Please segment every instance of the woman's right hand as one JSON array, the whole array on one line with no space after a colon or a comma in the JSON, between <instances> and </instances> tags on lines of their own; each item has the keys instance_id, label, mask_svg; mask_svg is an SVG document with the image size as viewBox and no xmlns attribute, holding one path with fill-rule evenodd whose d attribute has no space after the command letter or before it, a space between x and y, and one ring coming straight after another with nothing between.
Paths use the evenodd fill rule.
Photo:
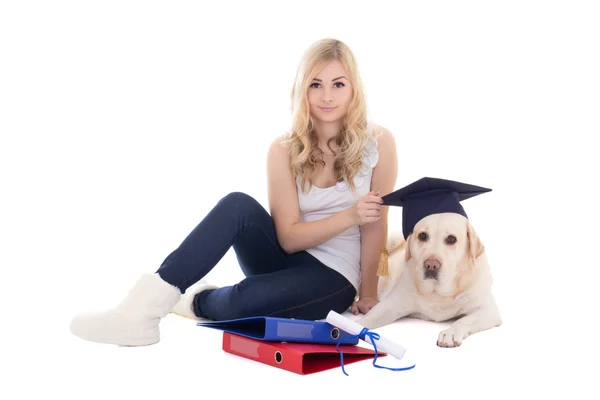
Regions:
<instances>
[{"instance_id":1,"label":"woman's right hand","mask_svg":"<svg viewBox=\"0 0 600 400\"><path fill-rule=\"evenodd\" d=\"M382 198L379 196L379 191L371 191L366 195L359 198L349 210L350 215L355 224L361 225L377 221L381 218L380 211L380 207L383 202Z\"/></svg>"}]
</instances>

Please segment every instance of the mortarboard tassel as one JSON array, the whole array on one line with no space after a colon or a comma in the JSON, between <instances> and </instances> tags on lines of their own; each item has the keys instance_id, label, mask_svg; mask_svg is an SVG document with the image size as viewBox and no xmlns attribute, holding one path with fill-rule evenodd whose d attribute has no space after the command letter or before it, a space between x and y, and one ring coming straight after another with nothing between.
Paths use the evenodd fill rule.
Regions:
<instances>
[{"instance_id":1,"label":"mortarboard tassel","mask_svg":"<svg viewBox=\"0 0 600 400\"><path fill-rule=\"evenodd\" d=\"M381 254L377 273L378 276L387 276L389 275L388 268L388 259L389 253L387 248L384 248Z\"/></svg>"},{"instance_id":2,"label":"mortarboard tassel","mask_svg":"<svg viewBox=\"0 0 600 400\"><path fill-rule=\"evenodd\" d=\"M383 249L380 257L378 269L377 274L379 276L389 276L388 265L388 261L389 255L394 253L400 250L405 246L406 242L402 241L395 247L390 251L386 248Z\"/></svg>"}]
</instances>

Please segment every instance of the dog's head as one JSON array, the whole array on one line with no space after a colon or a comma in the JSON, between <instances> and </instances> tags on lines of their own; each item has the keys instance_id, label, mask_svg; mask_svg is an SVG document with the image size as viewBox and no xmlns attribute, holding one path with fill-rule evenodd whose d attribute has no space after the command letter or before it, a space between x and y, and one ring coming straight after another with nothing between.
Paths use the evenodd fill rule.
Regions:
<instances>
[{"instance_id":1,"label":"dog's head","mask_svg":"<svg viewBox=\"0 0 600 400\"><path fill-rule=\"evenodd\" d=\"M467 276L475 266L475 260L484 253L484 247L469 220L460 214L452 213L442 213L427 216L418 222L407 239L405 254L405 261L410 261L418 289L422 293L436 292L442 295L455 295L462 291Z\"/></svg>"}]
</instances>

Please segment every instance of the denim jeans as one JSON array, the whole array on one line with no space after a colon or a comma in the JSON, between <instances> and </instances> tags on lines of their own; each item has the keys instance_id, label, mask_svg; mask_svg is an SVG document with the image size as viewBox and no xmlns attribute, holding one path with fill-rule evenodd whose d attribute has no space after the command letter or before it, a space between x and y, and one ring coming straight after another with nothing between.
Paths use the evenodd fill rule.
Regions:
<instances>
[{"instance_id":1,"label":"denim jeans","mask_svg":"<svg viewBox=\"0 0 600 400\"><path fill-rule=\"evenodd\" d=\"M305 250L287 254L278 243L274 222L268 212L252 196L234 191L222 198L172 253L168 255L156 272L167 282L179 288L182 293L208 273L221 259L232 245L245 278L235 285L204 291L194 297L193 306L196 316L213 320L223 320L255 316L265 316L313 320L324 319L330 310L342 313L348 309L355 297L356 291L352 284L342 275L326 266Z\"/></svg>"}]
</instances>

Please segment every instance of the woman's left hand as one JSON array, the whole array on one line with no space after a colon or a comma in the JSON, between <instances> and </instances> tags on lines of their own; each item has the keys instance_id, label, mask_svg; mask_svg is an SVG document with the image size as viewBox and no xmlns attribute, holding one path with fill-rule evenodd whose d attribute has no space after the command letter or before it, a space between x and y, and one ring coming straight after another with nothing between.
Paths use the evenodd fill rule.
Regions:
<instances>
[{"instance_id":1,"label":"woman's left hand","mask_svg":"<svg viewBox=\"0 0 600 400\"><path fill-rule=\"evenodd\" d=\"M351 311L354 315L358 315L359 312L365 314L373 308L378 302L377 297L360 297L358 301L356 301L352 304Z\"/></svg>"}]
</instances>

